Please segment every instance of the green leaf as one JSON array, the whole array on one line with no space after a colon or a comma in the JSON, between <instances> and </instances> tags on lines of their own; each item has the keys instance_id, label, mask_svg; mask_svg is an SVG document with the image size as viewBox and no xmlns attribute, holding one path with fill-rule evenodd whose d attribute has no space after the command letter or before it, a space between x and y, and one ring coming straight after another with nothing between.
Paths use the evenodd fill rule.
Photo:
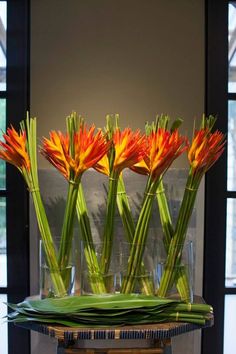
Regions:
<instances>
[{"instance_id":1,"label":"green leaf","mask_svg":"<svg viewBox=\"0 0 236 354\"><path fill-rule=\"evenodd\" d=\"M181 321L199 324L204 324L212 310L211 306L204 304L186 304L180 301L160 298L152 296L147 296L136 294L131 294L125 295L123 294L102 296L98 295L86 296L78 296L62 298L53 298L41 300L26 300L16 305L12 304L7 305L15 311L8 315L8 320L12 322L24 322L28 321L32 322L49 323L80 327L106 327L127 325L164 322L169 321Z\"/></svg>"}]
</instances>

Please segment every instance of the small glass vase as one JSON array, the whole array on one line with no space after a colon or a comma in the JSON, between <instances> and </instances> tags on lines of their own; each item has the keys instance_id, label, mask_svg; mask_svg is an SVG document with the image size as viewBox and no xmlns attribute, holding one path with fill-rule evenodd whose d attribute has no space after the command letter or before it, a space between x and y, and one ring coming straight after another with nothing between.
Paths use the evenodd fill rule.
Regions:
<instances>
[{"instance_id":1,"label":"small glass vase","mask_svg":"<svg viewBox=\"0 0 236 354\"><path fill-rule=\"evenodd\" d=\"M53 279L58 273L58 270L52 269L48 266L42 241L40 239L40 259L39 257L40 263L40 298L58 297L58 296L55 290ZM76 284L76 277L75 254L75 249L72 245L68 264L67 268L59 269L59 274L63 281L65 288L66 292L65 296L74 295L78 290ZM58 254L60 243L60 238L54 238L54 245L56 249L56 254Z\"/></svg>"},{"instance_id":2,"label":"small glass vase","mask_svg":"<svg viewBox=\"0 0 236 354\"><path fill-rule=\"evenodd\" d=\"M163 252L160 251L163 247L159 247L159 251L158 259L156 269L156 278L155 283L157 287L156 290L156 294L159 296L169 298L173 298L184 301L189 303L193 303L194 287L194 258L193 241L187 241L184 245L179 248L177 244L178 251L181 247L182 251L179 254L179 258L175 265L168 267L166 260L167 256L163 256Z\"/></svg>"},{"instance_id":3,"label":"small glass vase","mask_svg":"<svg viewBox=\"0 0 236 354\"><path fill-rule=\"evenodd\" d=\"M144 245L137 244L133 244L126 242L122 242L121 245L123 251L122 256L121 278L122 278L121 292L126 293L136 293L148 295L154 295L156 286L155 285L155 267L156 263L155 244L155 240L151 240ZM130 273L129 268L130 257L131 247L133 247L136 249L139 247L143 248L143 254L140 266L139 272L135 271L135 274Z\"/></svg>"},{"instance_id":4,"label":"small glass vase","mask_svg":"<svg viewBox=\"0 0 236 354\"><path fill-rule=\"evenodd\" d=\"M81 295L96 294L100 294L119 293L121 281L120 266L121 255L119 251L115 252L113 251L110 265L109 270L105 275L101 271L100 264L102 253L103 243L99 242L95 242L89 245L83 242L82 241L81 252Z\"/></svg>"}]
</instances>

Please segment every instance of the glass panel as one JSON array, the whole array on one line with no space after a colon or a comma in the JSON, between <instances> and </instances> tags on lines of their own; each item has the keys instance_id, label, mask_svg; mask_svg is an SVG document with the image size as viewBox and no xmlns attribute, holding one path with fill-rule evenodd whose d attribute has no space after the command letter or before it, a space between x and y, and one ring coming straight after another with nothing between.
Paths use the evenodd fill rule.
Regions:
<instances>
[{"instance_id":1,"label":"glass panel","mask_svg":"<svg viewBox=\"0 0 236 354\"><path fill-rule=\"evenodd\" d=\"M236 50L236 2L231 2L230 4L229 2L228 15L228 67L228 88L229 92L236 92L236 54L235 56Z\"/></svg>"},{"instance_id":2,"label":"glass panel","mask_svg":"<svg viewBox=\"0 0 236 354\"><path fill-rule=\"evenodd\" d=\"M235 166L236 156L236 101L229 101L228 104L228 138L227 136L228 151L227 160L228 158L227 167L227 189L230 191L236 191L236 170Z\"/></svg>"},{"instance_id":3,"label":"glass panel","mask_svg":"<svg viewBox=\"0 0 236 354\"><path fill-rule=\"evenodd\" d=\"M235 353L236 343L236 335L235 337L236 329L236 316L231 315L236 312L236 295L226 295L225 298L225 306L224 327L224 349L223 353L226 354L230 354Z\"/></svg>"},{"instance_id":4,"label":"glass panel","mask_svg":"<svg viewBox=\"0 0 236 354\"><path fill-rule=\"evenodd\" d=\"M6 245L6 199L4 198L0 198L0 287L6 287L7 285L7 264Z\"/></svg>"},{"instance_id":5,"label":"glass panel","mask_svg":"<svg viewBox=\"0 0 236 354\"><path fill-rule=\"evenodd\" d=\"M2 132L5 132L6 128L6 99L0 99L0 140L2 137ZM6 165L4 161L2 160L0 160L0 189L5 189L6 187Z\"/></svg>"},{"instance_id":6,"label":"glass panel","mask_svg":"<svg viewBox=\"0 0 236 354\"><path fill-rule=\"evenodd\" d=\"M7 23L6 18L7 14L6 9L6 1L1 1L0 4L0 90L5 92L6 88L6 25Z\"/></svg>"},{"instance_id":7,"label":"glass panel","mask_svg":"<svg viewBox=\"0 0 236 354\"><path fill-rule=\"evenodd\" d=\"M8 302L7 301L7 295L1 294L0 295L0 312L1 316L0 323L0 353L3 354L7 354L8 352L8 327L5 318L1 318L7 315L7 307L4 303Z\"/></svg>"}]
</instances>

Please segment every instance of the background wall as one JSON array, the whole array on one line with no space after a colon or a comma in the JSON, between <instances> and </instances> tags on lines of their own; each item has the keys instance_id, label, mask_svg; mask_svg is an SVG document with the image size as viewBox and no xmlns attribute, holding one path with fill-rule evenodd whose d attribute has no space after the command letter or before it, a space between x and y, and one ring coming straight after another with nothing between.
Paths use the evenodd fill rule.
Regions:
<instances>
[{"instance_id":1,"label":"background wall","mask_svg":"<svg viewBox=\"0 0 236 354\"><path fill-rule=\"evenodd\" d=\"M56 0L32 0L31 75L31 113L39 118L39 136L48 135L49 129L65 129L65 116L74 110L86 116L89 123L95 122L100 127L104 127L104 118L107 113L120 113L122 126L128 125L134 128L142 128L145 121L155 119L156 114L167 113L174 117L181 116L185 120L183 129L192 134L192 119L201 116L204 110L204 0L182 0L176 1L154 0L72 0L68 1Z\"/></svg>"},{"instance_id":2,"label":"background wall","mask_svg":"<svg viewBox=\"0 0 236 354\"><path fill-rule=\"evenodd\" d=\"M177 1L155 0L68 0L31 0L31 114L38 117L38 136L47 136L50 129L65 129L65 116L74 110L84 115L89 123L95 122L98 127L104 127L104 118L107 113L120 113L122 126L128 125L134 128L143 128L145 121L155 119L156 114L167 113L174 117L181 116L184 120L183 131L192 134L193 119L201 116L204 110L204 0L181 0ZM201 290L203 225L203 189L201 189L198 204L198 231L197 284L198 294ZM176 344L175 354L184 343L184 354L200 353L198 336L193 337L191 333L188 348L186 339ZM34 336L32 343L32 354L45 352L45 339ZM42 158L39 163L42 168L49 166ZM183 159L178 161L178 167L185 164ZM47 345L51 345L53 353L54 345L49 339Z\"/></svg>"}]
</instances>

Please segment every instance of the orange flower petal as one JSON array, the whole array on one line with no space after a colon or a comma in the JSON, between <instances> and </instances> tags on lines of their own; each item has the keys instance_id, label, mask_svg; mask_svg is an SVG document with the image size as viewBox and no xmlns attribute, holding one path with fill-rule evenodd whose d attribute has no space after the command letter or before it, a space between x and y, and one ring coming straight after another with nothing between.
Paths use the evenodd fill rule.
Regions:
<instances>
[{"instance_id":1,"label":"orange flower petal","mask_svg":"<svg viewBox=\"0 0 236 354\"><path fill-rule=\"evenodd\" d=\"M45 158L56 168L68 179L69 177L70 168L68 160L70 159L69 154L69 138L67 134L63 135L60 131L56 132L57 131L51 131L50 133L50 137L49 139L45 138L43 138L43 145L40 151Z\"/></svg>"},{"instance_id":2,"label":"orange flower petal","mask_svg":"<svg viewBox=\"0 0 236 354\"><path fill-rule=\"evenodd\" d=\"M124 129L122 132L117 128L113 136L113 142L115 150L114 169L120 172L125 168L129 168L137 163L142 160L145 153L146 147L146 140L145 136L141 134L138 129L135 133L129 128Z\"/></svg>"},{"instance_id":3,"label":"orange flower petal","mask_svg":"<svg viewBox=\"0 0 236 354\"><path fill-rule=\"evenodd\" d=\"M136 164L134 166L130 167L130 169L137 173L144 175L149 175L150 173L150 168L147 163L150 162L148 161L146 162L144 159L142 160Z\"/></svg>"},{"instance_id":4,"label":"orange flower petal","mask_svg":"<svg viewBox=\"0 0 236 354\"><path fill-rule=\"evenodd\" d=\"M23 169L30 170L30 161L29 156L27 151L26 140L26 131L18 133L13 127L7 129L7 133L2 135L5 141L5 142L0 141L0 158L14 165L18 168L22 170Z\"/></svg>"},{"instance_id":5,"label":"orange flower petal","mask_svg":"<svg viewBox=\"0 0 236 354\"><path fill-rule=\"evenodd\" d=\"M98 172L99 172L108 176L110 175L109 163L108 156L106 155L104 155L94 166L93 168Z\"/></svg>"},{"instance_id":6,"label":"orange flower petal","mask_svg":"<svg viewBox=\"0 0 236 354\"><path fill-rule=\"evenodd\" d=\"M224 135L220 132L216 130L213 134L206 129L196 130L192 143L189 149L188 156L189 162L192 168L194 173L205 173L218 159L224 151L225 139Z\"/></svg>"}]
</instances>

